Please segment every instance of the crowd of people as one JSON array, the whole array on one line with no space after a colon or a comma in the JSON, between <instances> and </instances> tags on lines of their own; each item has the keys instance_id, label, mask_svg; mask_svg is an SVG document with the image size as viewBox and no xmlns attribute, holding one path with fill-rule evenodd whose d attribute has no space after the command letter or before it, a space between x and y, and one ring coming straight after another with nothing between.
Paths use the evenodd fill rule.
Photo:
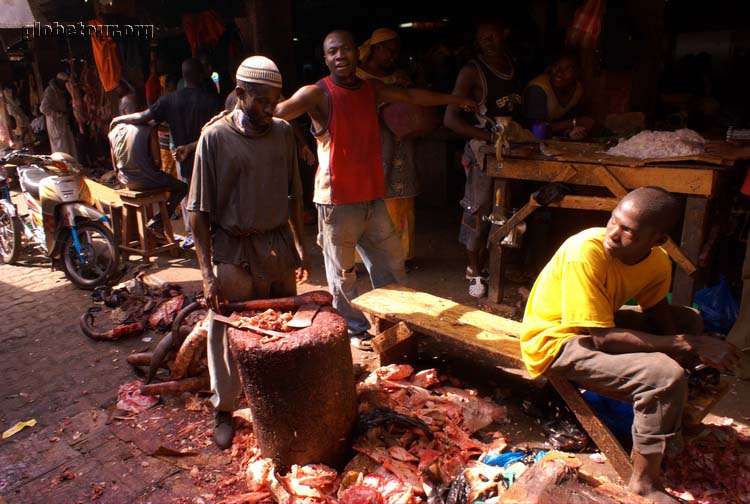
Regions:
<instances>
[{"instance_id":1,"label":"crowd of people","mask_svg":"<svg viewBox=\"0 0 750 504\"><path fill-rule=\"evenodd\" d=\"M182 87L155 99L144 109L138 93L125 92L109 130L112 162L120 183L133 190L165 187L172 193L166 210L173 213L181 202L187 230L192 231L206 299L214 317L222 302L294 295L298 285L307 280L310 263L304 238L300 159L311 157L300 131L287 122L308 114L318 153L313 196L317 211L318 245L322 248L327 281L335 307L346 320L352 345L368 350L370 323L350 302L358 296L355 263L361 257L373 287L406 282L405 261L414 255L414 198L418 194L413 137L436 122L433 106L447 106L442 123L466 142L462 162L466 175L459 240L466 250L469 293L476 298L487 295L486 244L492 200L492 179L486 174L482 146L498 141L493 124L500 117L512 118L543 139L556 134L580 141L592 131L593 121L580 111L583 94L576 55L565 51L547 70L523 86L507 49L508 27L499 21L481 21L476 28L477 55L460 69L451 95L418 88L397 67L400 42L397 32L381 27L360 47L348 31L334 30L322 42L328 75L282 99L282 74L272 59L250 56L236 69L236 87L223 105L205 84L205 66L193 58L182 63ZM671 281L671 262L661 246L678 220L679 205L673 196L657 186L634 190L620 201L605 227L586 229L567 240L539 275L527 302L521 346L524 361L532 376L563 376L590 390L635 404L632 490L659 501L670 501L660 482L662 456L680 445L682 412L687 392L685 369L701 363L730 370L740 358L736 346L704 335L699 315L690 308L669 305L666 298ZM241 389L236 365L229 351L225 326L210 320L208 358L216 420L213 440L223 449L232 445L232 414ZM41 102L53 151L75 152L64 89L70 76L61 72L50 83ZM167 124L171 135L171 151L178 168L176 176L166 173L163 152L156 124ZM408 125L398 121L404 114L417 119ZM639 304L636 308L622 308L632 298ZM162 219L150 223L156 233Z\"/></svg>"}]
</instances>

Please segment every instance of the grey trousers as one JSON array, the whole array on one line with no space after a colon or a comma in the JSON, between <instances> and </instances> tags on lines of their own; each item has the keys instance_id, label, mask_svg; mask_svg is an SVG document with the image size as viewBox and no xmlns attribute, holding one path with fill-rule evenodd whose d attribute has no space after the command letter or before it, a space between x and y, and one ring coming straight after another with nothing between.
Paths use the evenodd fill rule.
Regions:
<instances>
[{"instance_id":1,"label":"grey trousers","mask_svg":"<svg viewBox=\"0 0 750 504\"><path fill-rule=\"evenodd\" d=\"M369 274L374 289L392 283L404 283L406 279L403 249L383 200L379 199L369 202L333 205L317 205L318 215L318 244L322 247L328 285L333 298L333 305L347 321L349 333L358 333L370 329L370 324L361 312L352 306L350 302L359 295L356 283L355 258L355 248L359 253Z\"/></svg>"},{"instance_id":2,"label":"grey trousers","mask_svg":"<svg viewBox=\"0 0 750 504\"><path fill-rule=\"evenodd\" d=\"M644 353L610 354L595 349L592 336L582 334L566 342L556 359L545 374L566 378L581 387L611 398L632 403L634 407L634 420L632 431L634 450L645 455L677 452L682 449L681 422L688 391L687 378L683 367L668 355L658 352ZM695 310L684 307L671 307L680 332L695 333L702 325ZM638 330L647 330L647 321L644 315L634 310L619 310L615 318L618 327L627 327Z\"/></svg>"},{"instance_id":3,"label":"grey trousers","mask_svg":"<svg viewBox=\"0 0 750 504\"><path fill-rule=\"evenodd\" d=\"M208 338L207 354L211 389L213 394L210 400L215 409L223 411L233 411L236 407L237 400L242 390L242 386L238 369L230 348L225 324L218 323L213 320L215 313L212 309L209 313L210 321L208 331ZM214 268L223 296L230 301L240 301L273 297L282 297L296 295L296 286L294 269L285 274L283 282L259 282L254 279L245 268L236 265L221 263Z\"/></svg>"}]
</instances>

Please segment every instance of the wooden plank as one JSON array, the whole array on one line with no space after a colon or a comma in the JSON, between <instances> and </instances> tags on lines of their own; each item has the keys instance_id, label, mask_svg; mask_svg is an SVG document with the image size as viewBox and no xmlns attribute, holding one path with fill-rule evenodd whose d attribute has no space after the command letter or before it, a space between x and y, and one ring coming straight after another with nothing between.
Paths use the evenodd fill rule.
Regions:
<instances>
[{"instance_id":1,"label":"wooden plank","mask_svg":"<svg viewBox=\"0 0 750 504\"><path fill-rule=\"evenodd\" d=\"M395 322L402 321L415 332L431 336L438 342L459 343L470 352L481 352L503 364L523 369L524 365L522 361L518 337L521 331L521 324L486 312L426 293L416 291L404 286L393 284L367 292L352 301L352 306L364 312Z\"/></svg>"},{"instance_id":2,"label":"wooden plank","mask_svg":"<svg viewBox=\"0 0 750 504\"><path fill-rule=\"evenodd\" d=\"M692 263L697 263L699 252L704 240L707 214L708 198L689 196L686 200L680 249ZM682 305L690 306L693 298L695 284L695 280L682 269L678 269L675 274L672 287L672 303Z\"/></svg>"},{"instance_id":3,"label":"wooden plank","mask_svg":"<svg viewBox=\"0 0 750 504\"><path fill-rule=\"evenodd\" d=\"M629 481L632 471L632 464L629 457L620 444L611 432L596 415L575 386L567 380L550 376L549 380L574 413L584 428L598 447L605 455L619 476L625 481Z\"/></svg>"},{"instance_id":4,"label":"wooden plank","mask_svg":"<svg viewBox=\"0 0 750 504\"><path fill-rule=\"evenodd\" d=\"M689 168L685 167L648 166L634 167L607 165L612 174L629 190L650 185L656 185L676 193L708 196L712 195L715 184L716 171L706 167ZM488 167L488 175L508 179L545 181L550 182L562 171L571 166L577 170L577 174L568 181L573 184L596 186L603 186L596 171L598 165L585 163L574 163L557 161L510 158L505 157L503 169L499 169L491 162Z\"/></svg>"}]
</instances>

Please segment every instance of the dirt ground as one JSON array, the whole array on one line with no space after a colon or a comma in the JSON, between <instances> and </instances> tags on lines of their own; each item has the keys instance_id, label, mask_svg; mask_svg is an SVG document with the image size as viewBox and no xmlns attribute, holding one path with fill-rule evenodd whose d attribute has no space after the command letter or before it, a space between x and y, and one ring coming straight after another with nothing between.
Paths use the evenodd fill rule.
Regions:
<instances>
[{"instance_id":1,"label":"dirt ground","mask_svg":"<svg viewBox=\"0 0 750 504\"><path fill-rule=\"evenodd\" d=\"M241 453L217 450L210 441L211 414L205 398L189 395L164 398L163 403L134 417L119 416L114 407L118 386L137 378L124 359L131 351L143 351L162 337L153 332L118 342L94 342L81 335L77 319L92 303L88 293L73 288L58 271L51 271L43 259L35 257L17 266L0 265L0 309L5 327L0 331L0 367L4 370L0 388L0 424L4 430L19 421L35 418L38 424L0 442L0 504L22 502L212 502L238 486L237 469ZM416 258L409 263L408 286L472 306L484 307L484 302L468 296L463 253L456 240L459 212L451 210L421 209L417 216L418 237ZM455 355L443 354L425 346L419 367L436 367L463 380L464 386L472 387L508 406L510 422L497 427L510 438L512 447L543 447L544 437L540 424L520 411L521 401L540 392L537 386L492 368L481 368ZM194 252L186 252L179 259L161 255L152 270L160 279L180 284L186 294L201 289ZM736 423L747 426L750 419L749 383L727 378L732 385L729 393L714 410L714 416L733 418ZM308 224L305 234L312 252L310 281L300 291L325 288L322 255L314 243L316 227ZM507 283L502 315L520 318L519 289L531 284ZM580 457L589 472L618 480L609 463L597 464L584 453ZM370 370L375 364L371 353L353 350L355 364ZM361 292L370 288L366 273L358 279ZM131 271L138 264L129 262Z\"/></svg>"}]
</instances>

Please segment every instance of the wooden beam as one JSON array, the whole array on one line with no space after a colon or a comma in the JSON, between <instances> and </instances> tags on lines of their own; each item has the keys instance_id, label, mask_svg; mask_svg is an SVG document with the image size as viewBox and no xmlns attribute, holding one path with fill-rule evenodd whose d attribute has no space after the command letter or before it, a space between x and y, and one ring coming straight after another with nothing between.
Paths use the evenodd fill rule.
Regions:
<instances>
[{"instance_id":1,"label":"wooden beam","mask_svg":"<svg viewBox=\"0 0 750 504\"><path fill-rule=\"evenodd\" d=\"M685 210L683 220L683 227L680 247L687 258L693 263L697 262L699 253L704 240L708 202L707 198L695 196L689 196L686 200ZM691 306L695 285L695 280L684 270L678 269L675 274L672 287L672 303L682 305Z\"/></svg>"},{"instance_id":2,"label":"wooden beam","mask_svg":"<svg viewBox=\"0 0 750 504\"><path fill-rule=\"evenodd\" d=\"M577 387L566 379L550 377L549 381L568 405L597 446L605 455L617 473L625 482L629 481L632 471L632 464L629 457L613 434L598 417L583 398Z\"/></svg>"},{"instance_id":3,"label":"wooden beam","mask_svg":"<svg viewBox=\"0 0 750 504\"><path fill-rule=\"evenodd\" d=\"M688 275L693 275L697 269L696 265L687 257L670 237L667 242L662 246L667 252L674 262Z\"/></svg>"},{"instance_id":4,"label":"wooden beam","mask_svg":"<svg viewBox=\"0 0 750 504\"><path fill-rule=\"evenodd\" d=\"M628 192L627 188L620 182L616 176L612 173L608 167L604 165L597 166L596 172L605 186L611 191L614 196L621 198L625 196Z\"/></svg>"},{"instance_id":5,"label":"wooden beam","mask_svg":"<svg viewBox=\"0 0 750 504\"><path fill-rule=\"evenodd\" d=\"M681 194L711 196L715 185L716 170L703 167L690 168L686 167L646 166L636 167L604 165L619 182L628 190L650 185L657 185L669 191ZM558 174L571 165L578 173L568 181L573 184L603 187L598 170L599 165L592 163L576 163L548 160L534 160L505 157L503 169L499 170L489 162L488 175L497 177L520 180L553 181Z\"/></svg>"},{"instance_id":6,"label":"wooden beam","mask_svg":"<svg viewBox=\"0 0 750 504\"><path fill-rule=\"evenodd\" d=\"M617 205L620 199L616 198L596 197L582 196L574 196L568 195L558 202L552 203L547 206L556 208L577 209L603 211L612 211Z\"/></svg>"}]
</instances>

